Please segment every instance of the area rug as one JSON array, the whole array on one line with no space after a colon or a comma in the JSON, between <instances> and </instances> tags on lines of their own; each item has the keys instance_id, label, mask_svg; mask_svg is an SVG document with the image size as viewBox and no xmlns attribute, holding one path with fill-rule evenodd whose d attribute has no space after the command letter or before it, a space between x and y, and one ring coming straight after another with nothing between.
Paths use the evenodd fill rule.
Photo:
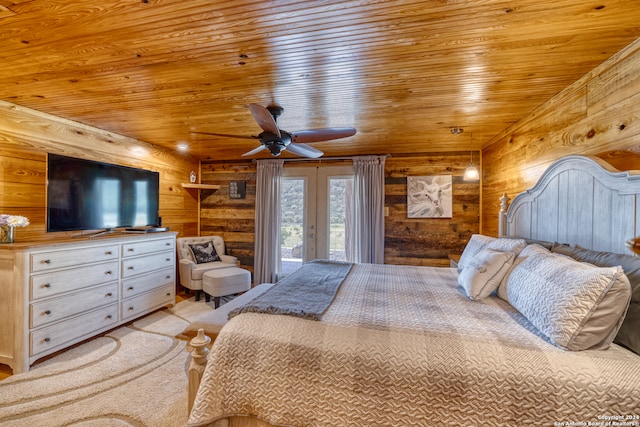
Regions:
<instances>
[{"instance_id":1,"label":"area rug","mask_svg":"<svg viewBox=\"0 0 640 427\"><path fill-rule=\"evenodd\" d=\"M15 375L0 381L0 426L36 426L47 427L66 426L163 427L184 426L187 421L187 374L188 354L185 348L186 342L175 338L188 324L199 316L213 310L213 303L195 302L193 298L153 313L34 365L29 372Z\"/></svg>"}]
</instances>

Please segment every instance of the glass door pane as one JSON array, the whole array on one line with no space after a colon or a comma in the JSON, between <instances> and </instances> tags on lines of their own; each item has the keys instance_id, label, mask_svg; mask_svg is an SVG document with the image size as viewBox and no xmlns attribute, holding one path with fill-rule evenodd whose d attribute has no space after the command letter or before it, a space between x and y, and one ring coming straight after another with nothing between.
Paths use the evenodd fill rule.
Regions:
<instances>
[{"instance_id":1,"label":"glass door pane","mask_svg":"<svg viewBox=\"0 0 640 427\"><path fill-rule=\"evenodd\" d=\"M284 277L299 268L303 262L312 260L316 258L316 243L315 239L316 217L316 167L284 167L281 194L281 269L279 277Z\"/></svg>"},{"instance_id":2,"label":"glass door pane","mask_svg":"<svg viewBox=\"0 0 640 427\"><path fill-rule=\"evenodd\" d=\"M352 240L351 236L353 219L353 166L328 166L318 168L317 181L317 232L318 238L316 239L317 253L318 258L340 261L349 261L349 247Z\"/></svg>"},{"instance_id":3,"label":"glass door pane","mask_svg":"<svg viewBox=\"0 0 640 427\"><path fill-rule=\"evenodd\" d=\"M305 179L299 178L284 178L282 182L281 193L281 229L280 233L281 237L281 271L279 277L284 277L291 273L301 266L304 259L305 250L304 245L305 214L304 210L305 202Z\"/></svg>"},{"instance_id":4,"label":"glass door pane","mask_svg":"<svg viewBox=\"0 0 640 427\"><path fill-rule=\"evenodd\" d=\"M337 261L347 261L347 254L350 253L349 248L351 241L350 235L352 220L352 211L351 207L352 203L353 177L329 177L328 186L329 199L328 208L329 230L328 236L329 240L329 259Z\"/></svg>"}]
</instances>

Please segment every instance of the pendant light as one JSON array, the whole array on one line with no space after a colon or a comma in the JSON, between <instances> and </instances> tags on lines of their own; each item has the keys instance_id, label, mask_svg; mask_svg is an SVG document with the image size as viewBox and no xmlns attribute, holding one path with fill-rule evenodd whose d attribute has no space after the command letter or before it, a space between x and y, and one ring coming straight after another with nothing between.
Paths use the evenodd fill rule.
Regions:
<instances>
[{"instance_id":1,"label":"pendant light","mask_svg":"<svg viewBox=\"0 0 640 427\"><path fill-rule=\"evenodd\" d=\"M472 150L471 153L471 160L464 172L463 179L465 181L479 181L479 172L477 168L473 165ZM453 127L450 132L455 135L460 135L464 131L463 128ZM469 138L472 138L471 134Z\"/></svg>"},{"instance_id":2,"label":"pendant light","mask_svg":"<svg viewBox=\"0 0 640 427\"><path fill-rule=\"evenodd\" d=\"M463 179L465 181L478 181L479 179L479 173L478 169L473 165L472 155L472 151L471 153L471 158L470 163L467 167L464 172Z\"/></svg>"}]
</instances>

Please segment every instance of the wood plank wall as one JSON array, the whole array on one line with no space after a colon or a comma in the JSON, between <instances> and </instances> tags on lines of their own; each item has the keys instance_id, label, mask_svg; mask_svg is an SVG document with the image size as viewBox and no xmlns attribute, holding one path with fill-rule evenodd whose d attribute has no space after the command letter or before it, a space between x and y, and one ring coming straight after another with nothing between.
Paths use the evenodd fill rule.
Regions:
<instances>
[{"instance_id":1,"label":"wood plank wall","mask_svg":"<svg viewBox=\"0 0 640 427\"><path fill-rule=\"evenodd\" d=\"M160 173L160 214L164 225L181 234L192 235L198 233L198 206L197 197L182 188L180 183L189 181L190 170L198 171L198 162L192 159L146 143L78 123L42 113L0 100L0 213L23 215L29 218L30 226L16 229L16 238L25 241L48 241L71 236L77 232L46 233L46 153L48 152L157 171Z\"/></svg>"},{"instance_id":2,"label":"wood plank wall","mask_svg":"<svg viewBox=\"0 0 640 427\"><path fill-rule=\"evenodd\" d=\"M499 204L498 198L504 191L511 199L518 193L530 188L549 165L555 160L569 154L581 154L601 157L620 170L640 169L640 38L622 50L569 87L503 132L487 147L483 150L482 233L497 236Z\"/></svg>"},{"instance_id":3,"label":"wood plank wall","mask_svg":"<svg viewBox=\"0 0 640 427\"><path fill-rule=\"evenodd\" d=\"M462 175L470 160L470 152L445 152L443 153L427 153L419 155L395 156L387 159L385 170L385 206L390 210L385 222L385 263L392 264L438 266L449 266L448 254L461 253L471 235L479 232L480 204L480 183L463 182ZM451 175L453 182L453 193L452 218L407 218L406 177L411 176L427 176L430 175ZM473 158L479 158L478 153L473 152Z\"/></svg>"},{"instance_id":4,"label":"wood plank wall","mask_svg":"<svg viewBox=\"0 0 640 427\"><path fill-rule=\"evenodd\" d=\"M462 175L471 155L467 152L429 153L419 155L396 155L386 160L385 175L385 205L389 212L385 222L385 262L395 264L449 266L448 254L461 252L472 233L479 233L480 184L463 182ZM202 183L221 185L220 190L205 190L201 192L201 235L221 235L225 240L228 253L239 258L243 267L253 270L256 172L256 165L250 162L227 162L203 161L201 167ZM423 175L453 175L453 219L421 219L407 218L406 177ZM229 181L246 181L247 195L245 200L229 199ZM474 158L478 158L478 153L474 153Z\"/></svg>"}]
</instances>

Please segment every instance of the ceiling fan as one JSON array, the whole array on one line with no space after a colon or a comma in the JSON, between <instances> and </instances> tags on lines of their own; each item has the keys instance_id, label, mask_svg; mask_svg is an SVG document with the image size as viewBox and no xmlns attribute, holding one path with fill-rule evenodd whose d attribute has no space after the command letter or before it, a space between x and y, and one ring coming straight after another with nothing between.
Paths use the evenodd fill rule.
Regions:
<instances>
[{"instance_id":1,"label":"ceiling fan","mask_svg":"<svg viewBox=\"0 0 640 427\"><path fill-rule=\"evenodd\" d=\"M270 105L266 107L253 103L248 106L252 116L263 131L257 136L247 136L200 132L191 132L199 134L248 139L259 139L261 145L241 156L252 156L268 148L272 156L278 156L285 150L297 155L310 158L318 158L322 156L323 152L306 144L349 137L356 133L356 129L351 127L339 128L324 128L289 132L279 129L276 122L277 118L285 110L281 107L276 105Z\"/></svg>"}]
</instances>

